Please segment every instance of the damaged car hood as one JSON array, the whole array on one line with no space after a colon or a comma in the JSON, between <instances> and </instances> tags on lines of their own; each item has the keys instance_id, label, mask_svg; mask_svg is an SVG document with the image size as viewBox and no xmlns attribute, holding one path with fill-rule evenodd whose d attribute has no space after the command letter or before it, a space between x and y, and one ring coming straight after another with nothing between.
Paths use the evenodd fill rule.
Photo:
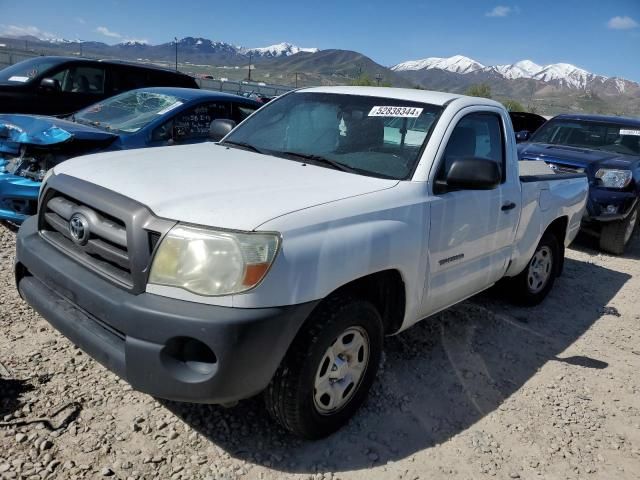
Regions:
<instances>
[{"instance_id":1,"label":"damaged car hood","mask_svg":"<svg viewBox=\"0 0 640 480\"><path fill-rule=\"evenodd\" d=\"M399 181L358 175L211 143L100 153L69 160L55 167L53 173L69 175L106 188L144 204L160 217L206 226L249 231L274 218L296 211L346 198L394 187Z\"/></svg>"},{"instance_id":2,"label":"damaged car hood","mask_svg":"<svg viewBox=\"0 0 640 480\"><path fill-rule=\"evenodd\" d=\"M54 117L11 114L1 114L0 119L0 153L19 155L21 145L28 145L45 146L63 143L76 140L103 142L116 139L118 135L87 125L80 124L75 122Z\"/></svg>"}]
</instances>

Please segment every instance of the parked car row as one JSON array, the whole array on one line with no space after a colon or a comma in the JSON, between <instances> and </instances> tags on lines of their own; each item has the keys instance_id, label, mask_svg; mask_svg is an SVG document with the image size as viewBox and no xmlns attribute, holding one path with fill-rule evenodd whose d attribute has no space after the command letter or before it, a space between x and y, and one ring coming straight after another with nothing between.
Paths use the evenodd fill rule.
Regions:
<instances>
[{"instance_id":1,"label":"parked car row","mask_svg":"<svg viewBox=\"0 0 640 480\"><path fill-rule=\"evenodd\" d=\"M75 112L61 117L14 113L0 115L0 219L18 224L36 212L38 192L43 178L52 167L69 158L98 152L194 143L211 140L210 125L214 119L227 119L235 124L239 123L261 106L259 102L244 97L192 88L175 88L181 86L196 86L192 78L176 72L121 63L48 57L37 57L0 71L0 83L16 84L0 87L0 105L5 112L14 106L18 112L51 113ZM89 77L94 78L88 89L76 89L73 85ZM174 84L176 87L148 87L131 90L135 85ZM98 101L85 107L88 100ZM56 88L50 88L51 80Z\"/></svg>"},{"instance_id":2,"label":"parked car row","mask_svg":"<svg viewBox=\"0 0 640 480\"><path fill-rule=\"evenodd\" d=\"M327 436L348 421L365 399L378 371L385 336L394 334L501 281L511 300L528 306L542 302L563 270L564 252L581 229L590 188L587 171L552 168L546 156L526 156L535 143L517 145L511 119L502 104L491 100L439 92L371 87L319 87L292 91L261 107L250 99L174 88L148 88L129 91L97 103L62 119L12 114L0 117L0 148L9 158L4 161L4 177L15 191L26 187L32 203L15 222L23 221L16 240L15 278L20 295L59 331L138 390L162 398L181 401L229 404L263 392L268 412L288 431L306 438ZM594 174L606 190L627 184L621 161L613 159ZM531 138L545 140L544 152L577 146L560 146L564 125L551 120ZM621 139L634 129L625 124L605 146L623 156Z\"/></svg>"}]
</instances>

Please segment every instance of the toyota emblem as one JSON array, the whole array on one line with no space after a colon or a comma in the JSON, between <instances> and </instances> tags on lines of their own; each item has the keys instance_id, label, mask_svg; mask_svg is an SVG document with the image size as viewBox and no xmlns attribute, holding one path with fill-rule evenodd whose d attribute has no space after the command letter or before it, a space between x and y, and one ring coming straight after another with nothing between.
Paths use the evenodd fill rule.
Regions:
<instances>
[{"instance_id":1,"label":"toyota emblem","mask_svg":"<svg viewBox=\"0 0 640 480\"><path fill-rule=\"evenodd\" d=\"M82 245L86 244L89 238L89 224L87 220L83 215L76 213L70 218L69 225L69 232L73 241L78 245Z\"/></svg>"}]
</instances>

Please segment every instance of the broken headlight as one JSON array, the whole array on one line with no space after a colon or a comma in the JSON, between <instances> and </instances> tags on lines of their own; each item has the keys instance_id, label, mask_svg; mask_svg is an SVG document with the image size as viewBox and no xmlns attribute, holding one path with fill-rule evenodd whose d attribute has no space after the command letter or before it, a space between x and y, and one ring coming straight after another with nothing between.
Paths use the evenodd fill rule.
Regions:
<instances>
[{"instance_id":1,"label":"broken headlight","mask_svg":"<svg viewBox=\"0 0 640 480\"><path fill-rule=\"evenodd\" d=\"M235 294L251 289L264 278L275 258L280 242L279 234L272 233L262 233L221 231L185 225L176 225L162 240L153 259L149 280L150 284L178 287L199 295L212 296Z\"/></svg>"}]
</instances>

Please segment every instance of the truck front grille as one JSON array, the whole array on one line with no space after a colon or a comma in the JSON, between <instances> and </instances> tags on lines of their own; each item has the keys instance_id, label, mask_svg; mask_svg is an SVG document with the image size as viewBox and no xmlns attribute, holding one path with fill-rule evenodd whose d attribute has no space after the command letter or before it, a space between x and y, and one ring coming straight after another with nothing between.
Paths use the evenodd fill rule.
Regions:
<instances>
[{"instance_id":1,"label":"truck front grille","mask_svg":"<svg viewBox=\"0 0 640 480\"><path fill-rule=\"evenodd\" d=\"M147 207L139 202L116 192L80 179L62 174L54 174L47 180L39 199L38 222L40 234L44 239L85 267L102 276L114 284L137 295L146 291L147 279L154 251L165 234L176 225L175 221L159 218Z\"/></svg>"},{"instance_id":2,"label":"truck front grille","mask_svg":"<svg viewBox=\"0 0 640 480\"><path fill-rule=\"evenodd\" d=\"M133 287L132 268L127 238L127 229L124 221L58 192L51 192L46 199L46 203L42 205L41 218L41 235L46 239L79 260L129 288Z\"/></svg>"}]
</instances>

